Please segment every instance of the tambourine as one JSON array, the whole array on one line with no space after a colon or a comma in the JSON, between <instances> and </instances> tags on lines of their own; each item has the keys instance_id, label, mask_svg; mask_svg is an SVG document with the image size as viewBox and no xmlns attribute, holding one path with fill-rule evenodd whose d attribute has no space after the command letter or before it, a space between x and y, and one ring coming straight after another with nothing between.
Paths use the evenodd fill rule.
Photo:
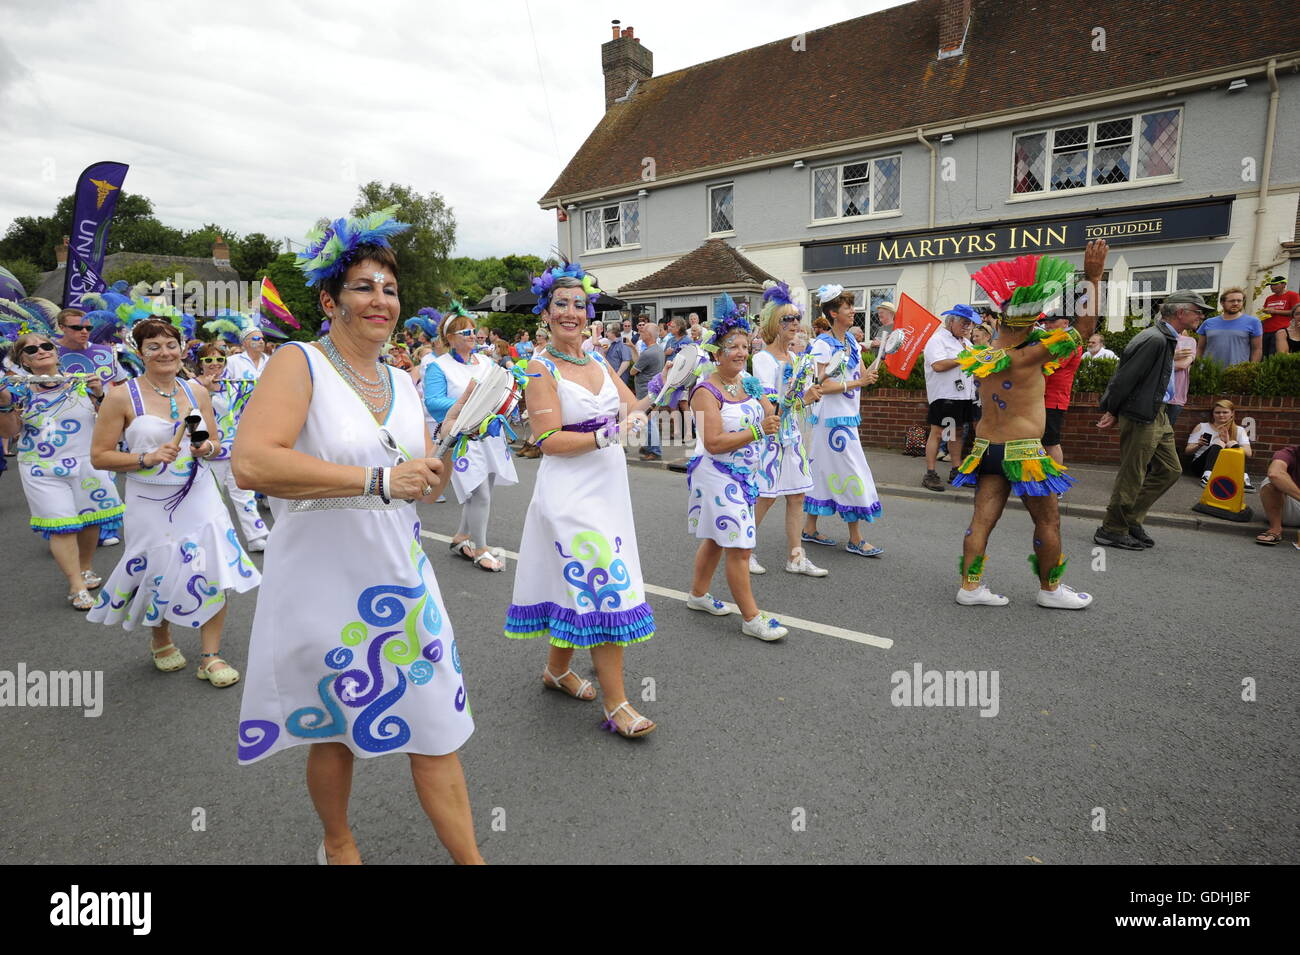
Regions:
<instances>
[{"instance_id":1,"label":"tambourine","mask_svg":"<svg viewBox=\"0 0 1300 955\"><path fill-rule=\"evenodd\" d=\"M473 387L455 421L454 429L439 434L433 456L438 457L461 437L480 432L486 422L495 417L508 415L519 401L519 387L513 376L499 365L486 361L479 361L472 374Z\"/></svg>"},{"instance_id":2,"label":"tambourine","mask_svg":"<svg viewBox=\"0 0 1300 955\"><path fill-rule=\"evenodd\" d=\"M663 386L653 403L658 406L676 391L686 386L689 381L695 377L701 351L701 345L692 342L683 345L679 348L672 360L672 365L663 381Z\"/></svg>"}]
</instances>

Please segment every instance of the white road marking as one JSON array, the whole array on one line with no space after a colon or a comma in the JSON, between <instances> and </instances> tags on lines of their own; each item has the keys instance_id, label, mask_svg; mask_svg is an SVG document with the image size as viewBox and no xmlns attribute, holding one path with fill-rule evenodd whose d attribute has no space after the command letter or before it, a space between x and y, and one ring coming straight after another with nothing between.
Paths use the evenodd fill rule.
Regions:
<instances>
[{"instance_id":1,"label":"white road marking","mask_svg":"<svg viewBox=\"0 0 1300 955\"><path fill-rule=\"evenodd\" d=\"M830 636L865 645L886 649L891 649L894 643L891 639L792 617L778 612L771 612L770 616L776 617L784 626ZM644 583L644 589L649 593L685 602L689 596L686 592ZM421 529L421 536L449 544L453 537ZM518 553L502 549L501 553L509 559L518 560ZM735 604L727 603L728 609L734 613L740 613Z\"/></svg>"}]
</instances>

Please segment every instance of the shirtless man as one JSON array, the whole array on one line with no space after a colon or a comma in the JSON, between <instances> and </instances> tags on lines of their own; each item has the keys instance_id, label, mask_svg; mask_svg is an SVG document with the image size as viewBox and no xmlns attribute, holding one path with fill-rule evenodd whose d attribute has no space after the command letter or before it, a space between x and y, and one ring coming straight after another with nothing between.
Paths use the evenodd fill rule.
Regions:
<instances>
[{"instance_id":1,"label":"shirtless man","mask_svg":"<svg viewBox=\"0 0 1300 955\"><path fill-rule=\"evenodd\" d=\"M1013 490L1019 494L1034 522L1034 554L1028 559L1039 579L1038 606L1081 610L1093 602L1090 594L1078 593L1060 582L1066 564L1061 555L1060 526L1057 497L1074 482L1045 452L1040 439L1045 426L1044 366L1070 354L1093 333L1097 321L1098 283L1104 271L1108 247L1104 239L1088 243L1084 258L1086 305L1074 329L1061 329L1048 333L1033 329L1034 315L1005 316L990 349L964 352L959 357L966 372L980 377L983 412L972 453L962 464L953 486L976 485L974 515L965 537L959 569L962 585L955 598L962 605L1005 606L1007 597L992 593L981 581L988 538Z\"/></svg>"}]
</instances>

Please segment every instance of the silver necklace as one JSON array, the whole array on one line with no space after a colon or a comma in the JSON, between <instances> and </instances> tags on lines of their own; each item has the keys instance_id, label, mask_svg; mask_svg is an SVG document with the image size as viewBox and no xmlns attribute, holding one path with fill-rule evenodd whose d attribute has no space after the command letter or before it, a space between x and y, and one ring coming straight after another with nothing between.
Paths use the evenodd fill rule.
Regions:
<instances>
[{"instance_id":1,"label":"silver necklace","mask_svg":"<svg viewBox=\"0 0 1300 955\"><path fill-rule=\"evenodd\" d=\"M719 379L722 384L724 389L730 396L735 397L739 391L740 385L740 375L733 383L729 384L719 376Z\"/></svg>"},{"instance_id":2,"label":"silver necklace","mask_svg":"<svg viewBox=\"0 0 1300 955\"><path fill-rule=\"evenodd\" d=\"M373 414L382 415L386 414L391 404L393 396L390 377L376 359L376 370L378 374L378 381L371 381L360 374L346 359L340 352L330 336L320 339L321 347L332 365Z\"/></svg>"}]
</instances>

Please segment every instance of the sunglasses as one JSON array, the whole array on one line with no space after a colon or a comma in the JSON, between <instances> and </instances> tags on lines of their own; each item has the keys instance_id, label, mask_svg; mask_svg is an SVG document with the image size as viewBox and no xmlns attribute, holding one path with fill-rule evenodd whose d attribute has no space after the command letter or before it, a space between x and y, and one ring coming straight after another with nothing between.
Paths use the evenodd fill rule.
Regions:
<instances>
[{"instance_id":1,"label":"sunglasses","mask_svg":"<svg viewBox=\"0 0 1300 955\"><path fill-rule=\"evenodd\" d=\"M468 329L459 330L451 333L451 334L463 337L475 337L477 332L473 329L467 328Z\"/></svg>"},{"instance_id":2,"label":"sunglasses","mask_svg":"<svg viewBox=\"0 0 1300 955\"><path fill-rule=\"evenodd\" d=\"M39 344L24 346L21 352L26 355L34 355L39 352L55 350L55 345L48 342L44 342Z\"/></svg>"},{"instance_id":3,"label":"sunglasses","mask_svg":"<svg viewBox=\"0 0 1300 955\"><path fill-rule=\"evenodd\" d=\"M264 338L260 336L250 336L245 340L252 342L263 342Z\"/></svg>"},{"instance_id":4,"label":"sunglasses","mask_svg":"<svg viewBox=\"0 0 1300 955\"><path fill-rule=\"evenodd\" d=\"M199 359L201 364L219 363L223 364L226 362L226 358L222 357L204 357Z\"/></svg>"},{"instance_id":5,"label":"sunglasses","mask_svg":"<svg viewBox=\"0 0 1300 955\"><path fill-rule=\"evenodd\" d=\"M94 327L88 324L80 325L64 324L66 325L62 326L65 331L89 331Z\"/></svg>"}]
</instances>

